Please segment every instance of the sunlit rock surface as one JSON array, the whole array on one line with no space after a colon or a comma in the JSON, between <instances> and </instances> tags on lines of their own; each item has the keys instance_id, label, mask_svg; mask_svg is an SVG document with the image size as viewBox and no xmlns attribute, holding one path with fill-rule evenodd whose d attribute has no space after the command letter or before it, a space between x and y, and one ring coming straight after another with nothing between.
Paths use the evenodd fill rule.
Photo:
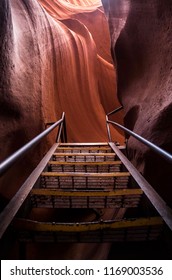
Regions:
<instances>
[{"instance_id":1,"label":"sunlit rock surface","mask_svg":"<svg viewBox=\"0 0 172 280\"><path fill-rule=\"evenodd\" d=\"M107 136L105 122L105 114L119 106L116 96L116 77L110 53L110 40L107 22L101 7L101 1L59 1L39 0L48 13L55 19L57 23L62 22L70 33L74 41L66 42L66 48L62 52L62 58L68 65L64 65L62 75L67 75L66 71L69 71L70 78L64 89L63 83L60 83L60 98L63 110L67 113L69 135L72 141L78 141L82 142L89 141L107 141ZM122 142L122 136L115 132L114 137L117 141ZM67 59L71 55L73 61ZM116 120L121 121L121 116Z\"/></svg>"},{"instance_id":2,"label":"sunlit rock surface","mask_svg":"<svg viewBox=\"0 0 172 280\"><path fill-rule=\"evenodd\" d=\"M105 118L106 113L119 106L116 96L116 75L112 63L108 27L100 1L91 1L87 0L79 1L49 0L45 1L27 0L2 0L0 4L0 110L0 129L1 133L0 144L0 160L4 159L43 130L46 123L55 121L61 117L61 113L65 110L67 123L68 141L73 142L82 142L107 141ZM0 194L5 201L12 197L25 179L55 138L50 137L42 145L36 148L5 175L0 179ZM90 245L88 253L83 247L82 251L71 251L69 247L64 254L68 259L77 257L84 258L106 258L109 245L104 244L96 251L97 245ZM114 128L112 132L113 139L122 143L124 138ZM106 217L112 217L113 213L108 212ZM121 122L121 114L117 119Z\"/></svg>"},{"instance_id":3,"label":"sunlit rock surface","mask_svg":"<svg viewBox=\"0 0 172 280\"><path fill-rule=\"evenodd\" d=\"M124 107L125 119L125 125L130 129L168 151L172 153L172 50L171 46L172 42L172 1L164 0L165 1L155 0L144 1L140 0L135 1L129 0L102 0L108 21L112 44L112 50L115 63L117 65L118 85L118 96ZM130 137L128 143L128 148L129 156L133 162L168 203L172 206L171 185L172 178L171 165L153 153L146 147Z\"/></svg>"}]
</instances>

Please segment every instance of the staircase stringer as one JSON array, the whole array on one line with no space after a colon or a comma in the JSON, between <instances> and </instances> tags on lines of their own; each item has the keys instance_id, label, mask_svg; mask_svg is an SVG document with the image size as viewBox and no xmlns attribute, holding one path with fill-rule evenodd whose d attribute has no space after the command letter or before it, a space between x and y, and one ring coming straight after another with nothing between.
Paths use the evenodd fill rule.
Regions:
<instances>
[{"instance_id":1,"label":"staircase stringer","mask_svg":"<svg viewBox=\"0 0 172 280\"><path fill-rule=\"evenodd\" d=\"M40 175L47 165L48 162L59 145L59 143L55 143L50 149L30 175L23 184L18 191L4 209L0 214L0 238L1 238L5 231L12 221L18 211L23 204L33 187L38 179Z\"/></svg>"},{"instance_id":2,"label":"staircase stringer","mask_svg":"<svg viewBox=\"0 0 172 280\"><path fill-rule=\"evenodd\" d=\"M109 144L113 151L114 151L130 173L143 191L152 204L158 212L162 218L172 231L172 211L171 209L153 188L140 173L126 157L118 148L114 143L110 142L109 143Z\"/></svg>"}]
</instances>

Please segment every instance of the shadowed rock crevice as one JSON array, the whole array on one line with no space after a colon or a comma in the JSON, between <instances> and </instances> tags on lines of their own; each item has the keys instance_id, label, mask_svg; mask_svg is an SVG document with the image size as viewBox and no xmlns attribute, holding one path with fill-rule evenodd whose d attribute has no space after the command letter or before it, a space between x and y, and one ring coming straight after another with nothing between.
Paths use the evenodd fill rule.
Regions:
<instances>
[{"instance_id":1,"label":"shadowed rock crevice","mask_svg":"<svg viewBox=\"0 0 172 280\"><path fill-rule=\"evenodd\" d=\"M172 34L170 31L172 27L172 2L167 0L163 1L156 0L148 1L140 1L127 0L117 1L109 0L107 1L102 1L104 6L110 29L113 57L116 57L117 62L118 90L118 96L120 101L124 107L125 116L124 118L126 126L155 144L165 149L166 151L171 152L172 142L171 114L172 94L172 85L171 81L172 77L171 69L172 61L172 48L171 50ZM147 148L132 137L129 137L128 144L128 153L132 161L146 177L157 191L172 205L171 194L171 181L170 164L166 163L160 158L159 159ZM123 28L119 28L121 22L123 22ZM139 108L139 114L137 109L135 108Z\"/></svg>"},{"instance_id":2,"label":"shadowed rock crevice","mask_svg":"<svg viewBox=\"0 0 172 280\"><path fill-rule=\"evenodd\" d=\"M135 105L137 106L132 107L127 113L124 118L124 123L126 127L133 131L134 130L134 126L137 118L138 118L139 112L139 106Z\"/></svg>"}]
</instances>

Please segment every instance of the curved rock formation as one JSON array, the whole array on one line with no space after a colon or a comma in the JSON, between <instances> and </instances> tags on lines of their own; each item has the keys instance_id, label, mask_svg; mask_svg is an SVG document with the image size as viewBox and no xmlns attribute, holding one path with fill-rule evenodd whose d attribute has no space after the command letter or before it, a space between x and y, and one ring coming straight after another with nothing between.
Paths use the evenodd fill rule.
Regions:
<instances>
[{"instance_id":1,"label":"curved rock formation","mask_svg":"<svg viewBox=\"0 0 172 280\"><path fill-rule=\"evenodd\" d=\"M105 120L105 113L114 109L119 104L116 98L116 80L109 50L109 35L107 25L100 1L69 1L61 0L57 1L49 0L42 1L32 0L2 0L0 6L0 92L1 96L0 127L1 132L0 147L1 161L43 130L46 122L51 122L60 118L63 111L66 113L68 140L72 142L82 142L107 141L107 136ZM44 143L35 149L5 175L0 180L0 194L7 200L12 197L23 181L37 163L49 144L54 141L54 137L49 137L49 141ZM123 142L123 136L113 128L113 137L116 141ZM106 243L102 248L99 258L105 258L108 252ZM83 251L82 258L87 258L91 254ZM74 258L76 253L70 251L70 258ZM91 245L90 250L95 250L95 245ZM112 212L108 216L112 216Z\"/></svg>"},{"instance_id":2,"label":"curved rock formation","mask_svg":"<svg viewBox=\"0 0 172 280\"><path fill-rule=\"evenodd\" d=\"M132 130L169 152L172 152L172 128L171 124L172 114L172 51L171 47L172 39L172 35L171 31L172 25L172 1L164 0L165 1L153 0L145 1L139 0L135 1L129 0L102 0L103 4L108 20L112 43L112 51L117 62L118 84L118 96L124 107L125 119L125 125ZM172 206L171 185L172 178L171 165L164 160L157 156L146 147L131 137L129 137L128 146L129 156L133 162L146 177L156 190L161 194L168 204Z\"/></svg>"},{"instance_id":3,"label":"curved rock formation","mask_svg":"<svg viewBox=\"0 0 172 280\"><path fill-rule=\"evenodd\" d=\"M80 69L81 67L83 72L81 75L84 79L84 88L79 88L78 95L82 98L86 95L88 105L93 107L90 113L95 111L95 106L99 110L99 103L103 106L103 110L107 113L120 105L116 97L116 78L111 56L110 53L110 40L107 23L104 13L101 6L101 1L59 1L39 0L39 1L47 11L57 22L62 21L70 30L74 31L75 37L77 42L79 35L79 41L81 41L83 45L85 41L86 47L83 53L84 58L89 60L82 62L82 56L80 50L78 49L80 59ZM87 133L87 128L86 126L84 138L80 139L81 128L79 128L80 132L78 136L80 141L91 140ZM94 75L92 69L87 69L87 73L83 71L85 65L91 66L90 62L94 60ZM121 142L123 139L120 134L112 131L115 140ZM97 118L89 113L91 123L94 124L94 118L101 119L100 110ZM97 139L102 139L99 137L103 134L106 135L102 126L102 120L100 126L102 132L97 135ZM94 46L92 52L89 46L90 39ZM93 100L94 92L98 95L99 100ZM122 122L122 114L117 116L119 122ZM75 79L78 84L82 84L81 80L77 80L77 76L75 74ZM66 107L66 112L70 111L65 99ZM80 120L84 123L85 117L80 116ZM71 113L69 120L75 117ZM91 57L91 53L95 53L94 58ZM90 104L89 99L90 95L92 100ZM95 131L92 134L95 140ZM93 84L89 78L92 76ZM78 97L77 104L81 103L80 102ZM84 54L87 49L88 54ZM88 108L83 108L85 112ZM87 79L88 72L89 70L89 76ZM63 95L66 96L66 91ZM78 67L76 64L74 68ZM77 137L75 132L75 139ZM71 45L69 49L72 49ZM76 55L76 49L75 51L75 57ZM79 45L77 44L77 49Z\"/></svg>"},{"instance_id":4,"label":"curved rock formation","mask_svg":"<svg viewBox=\"0 0 172 280\"><path fill-rule=\"evenodd\" d=\"M109 43L108 30L104 15L99 7L100 1L60 1L40 1L54 19L45 11L37 1L16 0L12 1L1 1L0 11L1 19L0 31L1 41L0 49L1 71L1 113L1 161L19 147L35 136L43 129L46 122L57 120L61 116L62 110L66 112L68 140L79 142L107 141L107 135L105 121L105 112L110 111L119 104L115 96L116 85L115 78L115 72L110 62ZM32 162L29 157L20 174L29 173ZM104 31L106 44L100 34L99 26L93 25L95 19L95 23L99 23ZM34 163L39 158L41 150L37 148L34 152ZM123 137L114 130L113 135L117 141L123 141ZM3 186L9 183L9 176L3 178ZM94 32L94 36L88 31ZM6 143L5 148L2 143ZM80 3L80 6L74 5ZM12 192L16 193L14 188Z\"/></svg>"}]
</instances>

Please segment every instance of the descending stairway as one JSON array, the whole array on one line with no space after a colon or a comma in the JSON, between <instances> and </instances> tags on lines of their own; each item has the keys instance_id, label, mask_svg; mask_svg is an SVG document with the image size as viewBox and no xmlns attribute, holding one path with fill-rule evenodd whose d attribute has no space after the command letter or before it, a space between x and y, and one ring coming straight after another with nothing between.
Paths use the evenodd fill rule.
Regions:
<instances>
[{"instance_id":1,"label":"descending stairway","mask_svg":"<svg viewBox=\"0 0 172 280\"><path fill-rule=\"evenodd\" d=\"M142 200L146 199L141 189L124 163L123 157L116 154L111 143L57 143L43 171L31 190L27 199L15 218L12 223L13 227L17 233L20 242L111 242L155 240L161 236L163 229L163 221L156 211L151 209L148 213L144 213L142 206ZM125 154L125 146L118 146L119 151Z\"/></svg>"}]
</instances>

